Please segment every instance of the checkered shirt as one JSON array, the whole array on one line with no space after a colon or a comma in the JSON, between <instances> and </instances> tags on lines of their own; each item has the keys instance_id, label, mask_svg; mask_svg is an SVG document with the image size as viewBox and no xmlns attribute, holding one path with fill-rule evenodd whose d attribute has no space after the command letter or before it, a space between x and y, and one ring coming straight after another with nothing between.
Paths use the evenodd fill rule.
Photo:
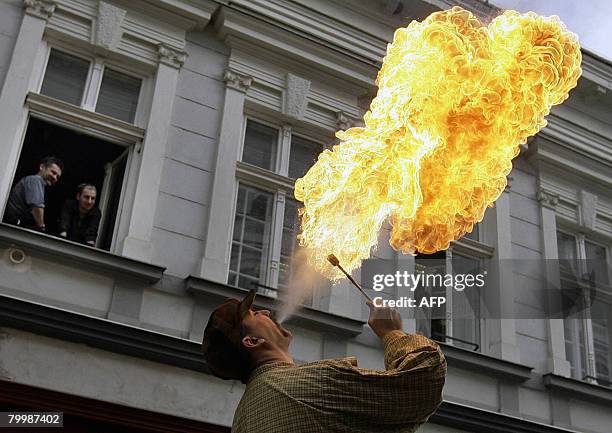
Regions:
<instances>
[{"instance_id":1,"label":"checkered shirt","mask_svg":"<svg viewBox=\"0 0 612 433\"><path fill-rule=\"evenodd\" d=\"M280 362L263 364L253 371L235 414L231 433L411 433L416 431L438 407L442 400L442 391L446 374L446 362L442 352L436 343L422 336L393 330L383 338L386 371L358 368L356 358L318 361L301 365Z\"/></svg>"}]
</instances>

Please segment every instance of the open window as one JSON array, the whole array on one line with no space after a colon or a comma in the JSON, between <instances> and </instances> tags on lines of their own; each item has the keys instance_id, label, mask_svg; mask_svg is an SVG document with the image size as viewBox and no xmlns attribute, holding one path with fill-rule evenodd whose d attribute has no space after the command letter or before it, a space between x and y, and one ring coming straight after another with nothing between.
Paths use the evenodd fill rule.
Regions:
<instances>
[{"instance_id":1,"label":"open window","mask_svg":"<svg viewBox=\"0 0 612 433\"><path fill-rule=\"evenodd\" d=\"M45 222L48 234L56 236L59 232L59 218L62 205L66 200L75 199L78 185L85 182L95 185L97 189L97 206L103 211L96 246L102 249L111 250L114 246L117 229L117 220L121 209L122 193L125 188L126 169L131 148L100 139L77 130L69 129L41 119L30 117L13 182L12 187L22 178L37 172L39 161L46 156L56 156L64 162L64 171L58 183L45 191Z\"/></svg>"}]
</instances>

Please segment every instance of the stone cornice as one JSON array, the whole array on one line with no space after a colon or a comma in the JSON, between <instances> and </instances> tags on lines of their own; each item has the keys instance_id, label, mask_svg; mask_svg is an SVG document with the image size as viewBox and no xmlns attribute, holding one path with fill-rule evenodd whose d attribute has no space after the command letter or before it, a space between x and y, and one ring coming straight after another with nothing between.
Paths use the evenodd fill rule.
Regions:
<instances>
[{"instance_id":1,"label":"stone cornice","mask_svg":"<svg viewBox=\"0 0 612 433\"><path fill-rule=\"evenodd\" d=\"M587 50L582 49L583 56L582 65L581 65L583 72L583 77L584 77L606 88L612 90L612 62L603 59Z\"/></svg>"},{"instance_id":2,"label":"stone cornice","mask_svg":"<svg viewBox=\"0 0 612 433\"><path fill-rule=\"evenodd\" d=\"M580 433L576 430L570 430L562 427L549 425L527 420L523 418L518 417L452 402L444 400L435 413L430 417L429 422L439 424L473 433Z\"/></svg>"},{"instance_id":3,"label":"stone cornice","mask_svg":"<svg viewBox=\"0 0 612 433\"><path fill-rule=\"evenodd\" d=\"M0 327L10 327L51 337L88 345L105 350L198 371L209 372L201 352L201 343L171 336L124 324L77 313L0 294Z\"/></svg>"},{"instance_id":4,"label":"stone cornice","mask_svg":"<svg viewBox=\"0 0 612 433\"><path fill-rule=\"evenodd\" d=\"M590 401L608 406L612 405L612 388L602 386L588 383L574 379L560 376L553 374L548 374L543 377L544 384L547 388L556 390L571 396L573 398L581 398L579 399Z\"/></svg>"},{"instance_id":5,"label":"stone cornice","mask_svg":"<svg viewBox=\"0 0 612 433\"><path fill-rule=\"evenodd\" d=\"M158 49L159 63L167 65L179 69L181 68L186 60L188 54L184 50L179 50L162 43L158 45Z\"/></svg>"},{"instance_id":6,"label":"stone cornice","mask_svg":"<svg viewBox=\"0 0 612 433\"><path fill-rule=\"evenodd\" d=\"M223 79L226 84L226 86L232 89L237 90L243 93L246 93L252 84L254 79L251 76L240 73L232 69L227 68L224 73Z\"/></svg>"},{"instance_id":7,"label":"stone cornice","mask_svg":"<svg viewBox=\"0 0 612 433\"><path fill-rule=\"evenodd\" d=\"M444 343L438 342L447 360L449 366L463 369L474 372L487 374L488 373L511 382L523 382L531 378L532 367L504 360L477 352L472 351L460 348Z\"/></svg>"},{"instance_id":8,"label":"stone cornice","mask_svg":"<svg viewBox=\"0 0 612 433\"><path fill-rule=\"evenodd\" d=\"M343 50L321 43L311 36L304 33L275 22L271 22L262 17L247 12L223 6L215 18L215 27L219 35L231 49L264 56L268 53L274 53L279 61L285 64L299 66L301 71L308 71L307 78L319 77L323 80L328 79L330 75L341 78L347 87L357 86L364 91L373 87L377 71L381 62L357 57L347 50Z\"/></svg>"},{"instance_id":9,"label":"stone cornice","mask_svg":"<svg viewBox=\"0 0 612 433\"><path fill-rule=\"evenodd\" d=\"M57 5L56 0L24 0L24 5L25 13L29 15L37 17L42 19L47 20L51 17L54 12Z\"/></svg>"}]
</instances>

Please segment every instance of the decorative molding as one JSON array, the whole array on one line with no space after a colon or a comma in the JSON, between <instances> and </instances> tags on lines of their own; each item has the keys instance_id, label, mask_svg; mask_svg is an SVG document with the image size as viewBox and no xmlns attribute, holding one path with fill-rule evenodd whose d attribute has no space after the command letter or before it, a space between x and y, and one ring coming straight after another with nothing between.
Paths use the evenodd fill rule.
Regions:
<instances>
[{"instance_id":1,"label":"decorative molding","mask_svg":"<svg viewBox=\"0 0 612 433\"><path fill-rule=\"evenodd\" d=\"M40 94L29 92L26 98L26 106L34 113L38 116L58 122L58 120L83 129L93 131L97 134L104 135L115 140L119 139L127 144L133 144L143 140L145 132L142 128L137 127L132 124L101 114L83 109L74 105Z\"/></svg>"},{"instance_id":2,"label":"decorative molding","mask_svg":"<svg viewBox=\"0 0 612 433\"><path fill-rule=\"evenodd\" d=\"M602 386L577 380L576 379L564 377L552 373L543 376L543 380L544 384L547 388L557 390L574 398L590 401L608 406L612 405L612 388Z\"/></svg>"},{"instance_id":3,"label":"decorative molding","mask_svg":"<svg viewBox=\"0 0 612 433\"><path fill-rule=\"evenodd\" d=\"M540 188L537 193L536 197L542 206L550 209L555 210L559 202L559 195L557 194L542 188Z\"/></svg>"},{"instance_id":4,"label":"decorative molding","mask_svg":"<svg viewBox=\"0 0 612 433\"><path fill-rule=\"evenodd\" d=\"M338 111L336 114L336 126L338 130L346 130L352 127L357 126L359 120L352 117L342 111Z\"/></svg>"},{"instance_id":5,"label":"decorative molding","mask_svg":"<svg viewBox=\"0 0 612 433\"><path fill-rule=\"evenodd\" d=\"M23 330L37 334L88 345L113 352L198 371L208 372L207 366L201 354L200 343L167 335L137 327L77 313L0 294L0 325Z\"/></svg>"},{"instance_id":6,"label":"decorative molding","mask_svg":"<svg viewBox=\"0 0 612 433\"><path fill-rule=\"evenodd\" d=\"M55 11L57 4L56 0L24 0L24 5L25 13L32 16L46 20L48 20L52 16Z\"/></svg>"},{"instance_id":7,"label":"decorative molding","mask_svg":"<svg viewBox=\"0 0 612 433\"><path fill-rule=\"evenodd\" d=\"M121 38L122 34L121 26L126 15L126 10L120 8L103 1L100 1L98 7L98 13L94 43L97 45L110 50L115 49Z\"/></svg>"},{"instance_id":8,"label":"decorative molding","mask_svg":"<svg viewBox=\"0 0 612 433\"><path fill-rule=\"evenodd\" d=\"M430 417L428 422L432 424L438 424L454 428L473 433L580 433L576 430L569 430L562 427L530 421L525 418L492 411L448 401L443 401L434 414Z\"/></svg>"},{"instance_id":9,"label":"decorative molding","mask_svg":"<svg viewBox=\"0 0 612 433\"><path fill-rule=\"evenodd\" d=\"M308 102L308 97L310 90L311 82L308 80L293 74L287 72L286 79L286 88L283 109L283 113L298 120L302 120L304 116Z\"/></svg>"},{"instance_id":10,"label":"decorative molding","mask_svg":"<svg viewBox=\"0 0 612 433\"><path fill-rule=\"evenodd\" d=\"M479 373L490 374L501 379L513 382L523 382L531 378L533 367L504 360L477 352L464 349L444 343L438 342L445 356L449 366L463 369Z\"/></svg>"},{"instance_id":11,"label":"decorative molding","mask_svg":"<svg viewBox=\"0 0 612 433\"><path fill-rule=\"evenodd\" d=\"M514 179L514 177L512 176L508 176L507 179L507 183L504 189L504 193L505 192L509 193L511 189Z\"/></svg>"},{"instance_id":12,"label":"decorative molding","mask_svg":"<svg viewBox=\"0 0 612 433\"><path fill-rule=\"evenodd\" d=\"M52 256L73 266L86 266L110 273L117 278L124 277L138 280L149 284L153 284L161 279L165 270L164 267L149 264L113 254L106 251L86 246L18 227L13 226L0 222L0 244L22 249L29 255L43 254Z\"/></svg>"},{"instance_id":13,"label":"decorative molding","mask_svg":"<svg viewBox=\"0 0 612 433\"><path fill-rule=\"evenodd\" d=\"M331 333L345 338L357 336L363 332L363 327L366 322L318 310L304 306L293 315L286 323L325 333ZM222 302L228 298L243 298L247 291L240 288L192 276L189 276L186 280L186 289L194 294L199 301L208 304L218 302ZM278 307L278 300L260 293L259 292L255 300L255 306L273 310Z\"/></svg>"},{"instance_id":14,"label":"decorative molding","mask_svg":"<svg viewBox=\"0 0 612 433\"><path fill-rule=\"evenodd\" d=\"M251 76L243 74L231 69L226 69L224 73L223 79L226 84L226 86L232 89L237 90L243 93L247 93L248 89L249 89L253 82L253 78Z\"/></svg>"},{"instance_id":15,"label":"decorative molding","mask_svg":"<svg viewBox=\"0 0 612 433\"><path fill-rule=\"evenodd\" d=\"M174 48L164 43L160 43L158 46L158 56L160 64L163 64L179 69L182 67L185 62L188 55L185 51Z\"/></svg>"},{"instance_id":16,"label":"decorative molding","mask_svg":"<svg viewBox=\"0 0 612 433\"><path fill-rule=\"evenodd\" d=\"M580 222L582 226L590 230L593 230L595 224L597 213L597 195L584 190L580 190L579 196L580 200Z\"/></svg>"}]
</instances>

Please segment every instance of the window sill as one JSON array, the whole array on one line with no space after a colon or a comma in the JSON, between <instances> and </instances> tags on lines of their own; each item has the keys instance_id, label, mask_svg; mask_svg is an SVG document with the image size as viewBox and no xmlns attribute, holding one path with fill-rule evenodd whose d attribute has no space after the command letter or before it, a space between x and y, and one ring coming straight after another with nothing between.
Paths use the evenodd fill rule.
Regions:
<instances>
[{"instance_id":1,"label":"window sill","mask_svg":"<svg viewBox=\"0 0 612 433\"><path fill-rule=\"evenodd\" d=\"M475 352L460 348L444 343L438 342L447 360L448 365L472 371L484 373L489 373L508 381L519 382L523 382L531 378L531 372L534 368L525 365L503 360L477 352Z\"/></svg>"},{"instance_id":2,"label":"window sill","mask_svg":"<svg viewBox=\"0 0 612 433\"><path fill-rule=\"evenodd\" d=\"M133 278L151 284L161 280L165 268L110 253L106 251L68 241L0 222L0 243L10 247L22 249L28 254L41 253L52 256L72 265L77 264L82 264L121 276Z\"/></svg>"},{"instance_id":3,"label":"window sill","mask_svg":"<svg viewBox=\"0 0 612 433\"><path fill-rule=\"evenodd\" d=\"M612 388L605 387L600 385L584 382L576 379L560 376L551 373L543 376L543 381L546 387L553 390L557 390L572 396L573 397L591 401L608 405L612 404Z\"/></svg>"},{"instance_id":4,"label":"window sill","mask_svg":"<svg viewBox=\"0 0 612 433\"><path fill-rule=\"evenodd\" d=\"M340 335L347 337L353 337L362 333L365 321L358 320L306 307L301 307L286 323L320 331ZM243 289L211 281L197 277L191 276L186 279L186 286L187 290L204 299L220 303L229 298L240 298L244 297L247 291ZM277 299L262 294L258 294L255 301L255 306L273 310Z\"/></svg>"}]
</instances>

